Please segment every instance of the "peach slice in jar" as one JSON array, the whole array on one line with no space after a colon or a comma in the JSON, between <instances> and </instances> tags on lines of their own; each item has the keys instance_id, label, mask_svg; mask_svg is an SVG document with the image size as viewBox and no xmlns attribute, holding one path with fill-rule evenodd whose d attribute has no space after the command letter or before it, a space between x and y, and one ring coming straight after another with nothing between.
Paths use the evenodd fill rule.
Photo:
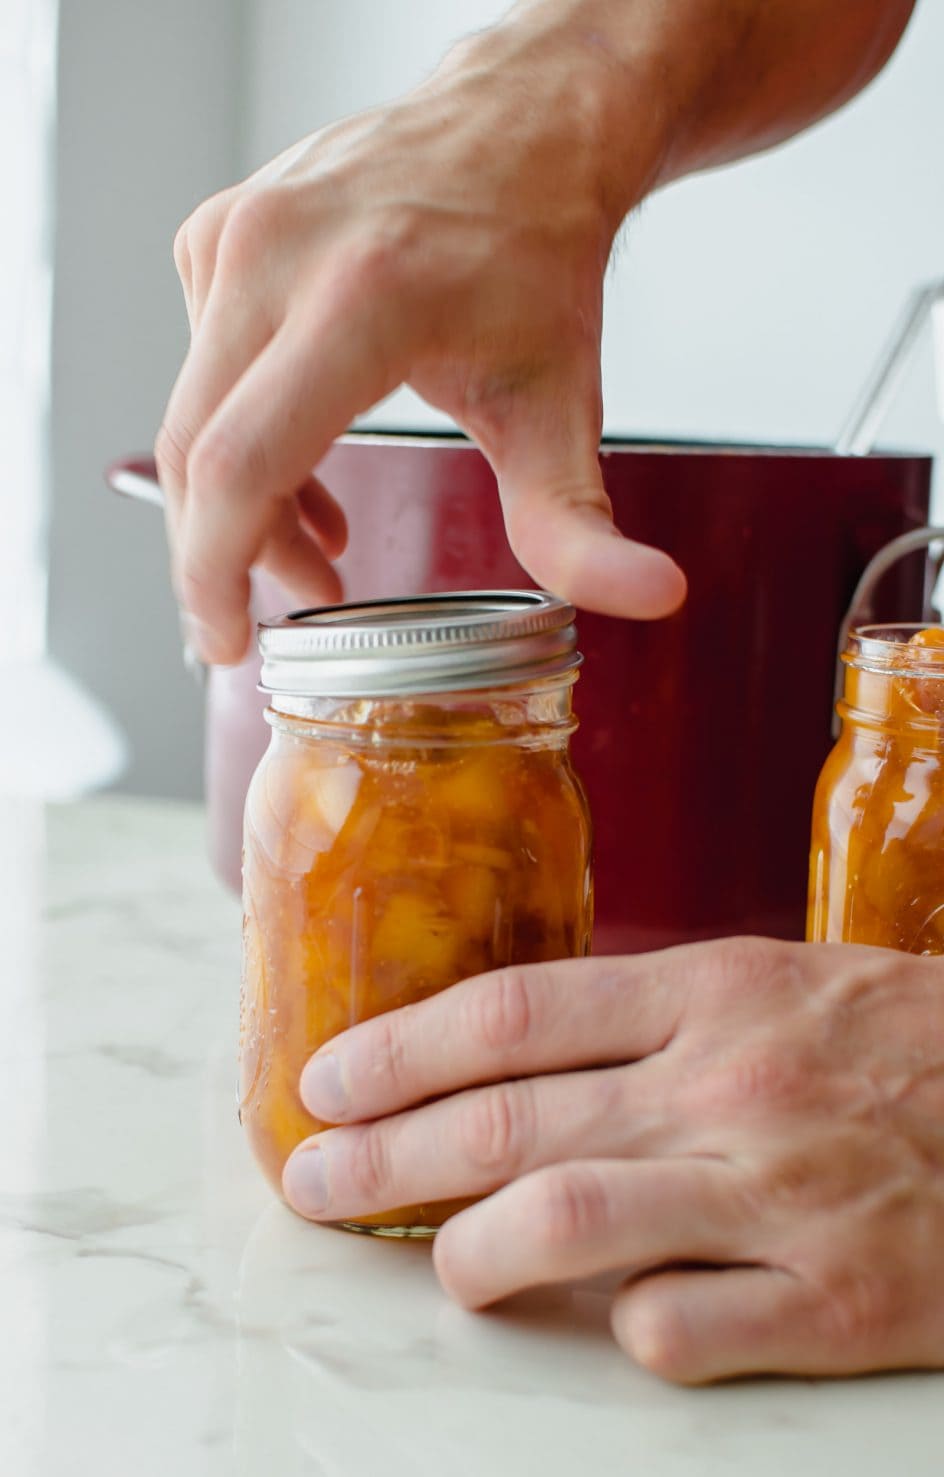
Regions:
<instances>
[{"instance_id":1,"label":"peach slice in jar","mask_svg":"<svg viewBox=\"0 0 944 1477\"><path fill-rule=\"evenodd\" d=\"M263 761L254 775L247 796L245 822L248 839L277 872L299 878L311 870L318 857L330 849L353 808L361 781L361 771L355 759L333 755L329 752L315 753L300 740L293 750L280 754L277 762Z\"/></svg>"},{"instance_id":2,"label":"peach slice in jar","mask_svg":"<svg viewBox=\"0 0 944 1477\"><path fill-rule=\"evenodd\" d=\"M908 711L927 714L939 720L944 719L944 626L929 626L914 633L902 650L902 664L906 667L915 667L915 676L901 677L897 684L897 694Z\"/></svg>"}]
</instances>

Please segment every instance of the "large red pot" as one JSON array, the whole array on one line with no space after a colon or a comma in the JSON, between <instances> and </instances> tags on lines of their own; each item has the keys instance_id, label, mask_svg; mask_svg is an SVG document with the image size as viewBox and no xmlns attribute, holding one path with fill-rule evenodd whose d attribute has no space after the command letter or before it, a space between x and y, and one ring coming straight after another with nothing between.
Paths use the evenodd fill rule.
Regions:
<instances>
[{"instance_id":1,"label":"large red pot","mask_svg":"<svg viewBox=\"0 0 944 1477\"><path fill-rule=\"evenodd\" d=\"M856 581L873 553L896 536L927 521L931 463L928 457L892 454L853 458L816 450L613 442L602 447L602 463L617 522L626 534L669 550L688 574L690 594L684 610L661 624L631 623L582 612L577 623L585 663L575 699L581 724L574 755L588 790L596 828L597 951L614 953L749 930L793 938L803 934L810 813L814 782L828 748L837 632ZM348 599L531 584L508 548L492 472L480 452L461 438L362 434L338 442L319 471L347 513L351 537L340 566ZM247 782L267 739L254 659L240 668L212 671L208 693L207 788L214 862L222 875L237 886L242 804ZM897 565L881 586L880 618L920 618L925 597L925 561L919 554ZM257 611L270 615L285 599L263 580L257 583Z\"/></svg>"}]
</instances>

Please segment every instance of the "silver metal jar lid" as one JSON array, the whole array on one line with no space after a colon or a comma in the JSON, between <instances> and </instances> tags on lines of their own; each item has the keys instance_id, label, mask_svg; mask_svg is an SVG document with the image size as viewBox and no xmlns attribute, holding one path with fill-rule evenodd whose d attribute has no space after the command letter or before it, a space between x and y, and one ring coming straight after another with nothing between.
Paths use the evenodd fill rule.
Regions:
<instances>
[{"instance_id":1,"label":"silver metal jar lid","mask_svg":"<svg viewBox=\"0 0 944 1477\"><path fill-rule=\"evenodd\" d=\"M295 696L376 696L452 691L514 684L563 673L578 665L574 607L542 591L512 590L464 592L345 604L294 613L258 625L258 640L263 660L260 687L263 692Z\"/></svg>"}]
</instances>

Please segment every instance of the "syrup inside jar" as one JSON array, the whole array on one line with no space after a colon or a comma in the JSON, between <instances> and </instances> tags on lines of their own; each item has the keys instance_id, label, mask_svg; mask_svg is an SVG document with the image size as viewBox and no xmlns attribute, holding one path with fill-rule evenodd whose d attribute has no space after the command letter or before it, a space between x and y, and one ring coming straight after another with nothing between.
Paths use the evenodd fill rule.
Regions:
<instances>
[{"instance_id":1,"label":"syrup inside jar","mask_svg":"<svg viewBox=\"0 0 944 1477\"><path fill-rule=\"evenodd\" d=\"M944 953L944 630L940 625L865 627L852 633L843 659L846 665L845 692L839 707L843 730L820 775L814 802L807 937L813 940L866 943L929 956Z\"/></svg>"},{"instance_id":2,"label":"syrup inside jar","mask_svg":"<svg viewBox=\"0 0 944 1477\"><path fill-rule=\"evenodd\" d=\"M438 993L461 980L497 967L588 953L592 921L590 825L585 798L568 756L576 659L571 635L564 661L549 658L507 685L418 694L271 696L271 743L252 781L246 805L244 859L244 945L240 1112L253 1154L277 1192L284 1163L295 1146L323 1127L304 1110L297 1088L303 1065L314 1051L352 1024ZM350 1228L391 1235L429 1235L461 1204L443 1202L403 1207L350 1224ZM316 670L311 680L329 686L331 674ZM418 680L409 666L400 681Z\"/></svg>"}]
</instances>

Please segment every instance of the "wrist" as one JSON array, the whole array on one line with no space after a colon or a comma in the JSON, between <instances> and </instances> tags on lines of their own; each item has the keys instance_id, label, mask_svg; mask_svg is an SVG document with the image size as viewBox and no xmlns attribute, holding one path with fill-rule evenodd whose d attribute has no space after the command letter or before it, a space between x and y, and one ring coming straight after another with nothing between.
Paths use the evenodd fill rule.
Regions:
<instances>
[{"instance_id":1,"label":"wrist","mask_svg":"<svg viewBox=\"0 0 944 1477\"><path fill-rule=\"evenodd\" d=\"M680 22L667 23L661 0L519 0L503 24L538 61L559 66L569 78L575 100L574 115L596 153L598 188L614 233L623 219L649 192L673 176L672 163L681 131L683 87L677 85L680 56L678 38L668 39Z\"/></svg>"},{"instance_id":2,"label":"wrist","mask_svg":"<svg viewBox=\"0 0 944 1477\"><path fill-rule=\"evenodd\" d=\"M468 82L476 75L494 93L496 77L500 77L500 92L511 105L514 132L526 131L533 120L542 141L541 153L554 155L555 165L546 185L559 201L580 192L597 213L607 252L622 219L663 177L672 138L670 95L665 84L665 67L649 17L660 9L649 0L521 0L501 22L456 44L429 83L433 86ZM646 26L634 26L635 11L646 18Z\"/></svg>"},{"instance_id":3,"label":"wrist","mask_svg":"<svg viewBox=\"0 0 944 1477\"><path fill-rule=\"evenodd\" d=\"M607 186L611 200L626 213L649 190L692 171L721 164L779 143L848 101L880 70L896 47L916 0L518 0L505 23L529 30L547 46L570 51L572 58L596 59L594 95L608 138Z\"/></svg>"}]
</instances>

